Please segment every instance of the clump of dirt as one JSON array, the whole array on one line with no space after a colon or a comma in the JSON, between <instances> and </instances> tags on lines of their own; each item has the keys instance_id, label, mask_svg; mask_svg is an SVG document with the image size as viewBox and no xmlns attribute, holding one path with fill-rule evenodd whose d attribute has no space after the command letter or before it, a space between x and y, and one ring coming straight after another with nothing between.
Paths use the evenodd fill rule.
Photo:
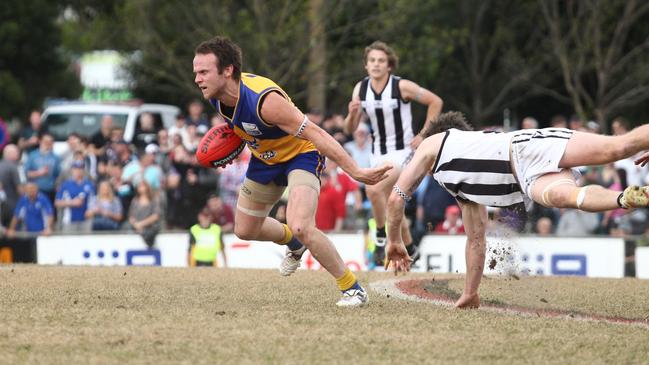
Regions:
<instances>
[{"instance_id":1,"label":"clump of dirt","mask_svg":"<svg viewBox=\"0 0 649 365\"><path fill-rule=\"evenodd\" d=\"M490 270L495 272L495 273L512 277L512 275L527 275L521 267L522 263L520 262L517 241L518 233L509 226L493 220L489 222L486 233L487 243L487 254L486 261Z\"/></svg>"},{"instance_id":2,"label":"clump of dirt","mask_svg":"<svg viewBox=\"0 0 649 365\"><path fill-rule=\"evenodd\" d=\"M511 245L505 245L501 242L498 242L496 247L490 250L490 255L491 257L489 263L489 270L495 270L499 263L502 266L512 261L514 256L514 253Z\"/></svg>"}]
</instances>

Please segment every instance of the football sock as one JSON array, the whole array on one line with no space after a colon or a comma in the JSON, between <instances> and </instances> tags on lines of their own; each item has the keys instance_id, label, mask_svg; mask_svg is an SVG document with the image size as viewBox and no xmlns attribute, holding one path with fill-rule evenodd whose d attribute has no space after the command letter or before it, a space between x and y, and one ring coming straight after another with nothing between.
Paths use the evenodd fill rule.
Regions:
<instances>
[{"instance_id":1,"label":"football sock","mask_svg":"<svg viewBox=\"0 0 649 365\"><path fill-rule=\"evenodd\" d=\"M350 289L355 289L362 290L362 287L358 283L354 274L347 268L346 268L344 273L342 277L336 279L339 289L343 292Z\"/></svg>"},{"instance_id":2,"label":"football sock","mask_svg":"<svg viewBox=\"0 0 649 365\"><path fill-rule=\"evenodd\" d=\"M298 250L302 248L303 244L295 237L294 236L288 225L284 224L283 225L285 236L283 240L274 242L280 245L286 245L292 251Z\"/></svg>"}]
</instances>

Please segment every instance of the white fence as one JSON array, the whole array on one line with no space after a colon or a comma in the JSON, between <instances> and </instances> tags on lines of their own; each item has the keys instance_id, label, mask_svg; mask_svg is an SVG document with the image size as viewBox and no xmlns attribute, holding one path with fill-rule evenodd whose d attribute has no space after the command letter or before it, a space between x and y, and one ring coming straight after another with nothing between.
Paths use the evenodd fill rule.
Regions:
<instances>
[{"instance_id":1,"label":"white fence","mask_svg":"<svg viewBox=\"0 0 649 365\"><path fill-rule=\"evenodd\" d=\"M624 276L624 241L619 238L569 238L523 236L519 237L489 237L485 270L486 274L504 273L538 275L570 275L617 278ZM42 264L85 265L155 265L179 267L187 266L188 244L188 235L184 233L163 233L157 236L155 248L149 251L139 235L132 234L55 236L37 238L37 263ZM465 273L464 251L466 238L462 236L447 236L429 235L424 238L420 246L421 258L414 267L412 271L446 273ZM241 268L277 268L284 254L284 248L268 242L244 241L229 233L224 238L228 267ZM348 267L356 272L368 270L364 236L360 234L329 234L331 239ZM638 277L649 277L649 247L645 250L638 248ZM320 269L320 265L307 251L301 268L315 270Z\"/></svg>"}]
</instances>

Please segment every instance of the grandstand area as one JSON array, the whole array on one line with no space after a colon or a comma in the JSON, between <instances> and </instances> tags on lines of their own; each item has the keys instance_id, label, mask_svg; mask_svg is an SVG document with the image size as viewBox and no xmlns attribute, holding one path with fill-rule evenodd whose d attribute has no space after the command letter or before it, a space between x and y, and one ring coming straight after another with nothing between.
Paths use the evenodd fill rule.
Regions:
<instances>
[{"instance_id":1,"label":"grandstand area","mask_svg":"<svg viewBox=\"0 0 649 365\"><path fill-rule=\"evenodd\" d=\"M0 266L0 315L3 319L0 334L1 363L115 363L325 364L354 362L359 364L430 363L458 364L475 363L536 363L555 364L578 363L646 363L649 350L649 329L643 326L497 313L484 310L454 310L422 302L404 300L370 289L370 306L353 310L338 308L334 305L339 296L326 272L301 270L289 278L280 277L275 270L138 267L72 267L25 265ZM480 291L485 300L543 310L552 309L647 320L649 281L630 279L605 279L579 278L487 276ZM447 280L447 292L454 296L461 292L462 276L426 273L401 276L397 279ZM369 284L395 278L391 273L359 273L362 284Z\"/></svg>"}]
</instances>

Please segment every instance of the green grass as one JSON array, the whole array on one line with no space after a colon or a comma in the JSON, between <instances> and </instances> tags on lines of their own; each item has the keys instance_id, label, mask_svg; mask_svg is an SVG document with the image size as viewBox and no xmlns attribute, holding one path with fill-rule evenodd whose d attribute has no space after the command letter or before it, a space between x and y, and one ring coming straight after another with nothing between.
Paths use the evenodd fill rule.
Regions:
<instances>
[{"instance_id":1,"label":"green grass","mask_svg":"<svg viewBox=\"0 0 649 365\"><path fill-rule=\"evenodd\" d=\"M334 306L339 296L332 278L325 272L300 271L289 278L280 277L275 271L211 269L46 267L29 265L0 266L0 363L66 364L71 363L120 364L124 363L249 364L372 364L429 363L452 364L481 363L547 363L551 364L644 363L649 362L649 330L639 327L498 314L472 310L462 311L390 298L371 292L370 306L359 309L342 309ZM607 280L576 278L539 278L516 279L486 278L481 291L483 298L494 302L638 318L649 316L649 282L631 279ZM362 283L394 277L386 273L360 273ZM462 285L461 276L449 276L448 291L460 292ZM408 278L433 276L412 274Z\"/></svg>"}]
</instances>

